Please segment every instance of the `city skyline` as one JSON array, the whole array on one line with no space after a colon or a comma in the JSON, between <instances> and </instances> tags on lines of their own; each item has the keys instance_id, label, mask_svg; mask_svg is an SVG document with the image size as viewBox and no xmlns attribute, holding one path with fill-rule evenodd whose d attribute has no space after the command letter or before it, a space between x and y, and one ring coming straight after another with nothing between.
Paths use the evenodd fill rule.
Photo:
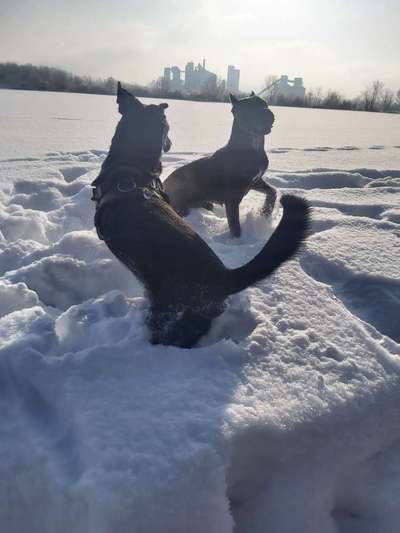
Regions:
<instances>
[{"instance_id":1,"label":"city skyline","mask_svg":"<svg viewBox=\"0 0 400 533\"><path fill-rule=\"evenodd\" d=\"M40 7L32 0L3 0L0 18L0 61L39 64L63 68L76 74L97 77L112 77L147 85L159 75L168 57L175 64L184 64L188 57L207 57L212 72L225 73L227 59L241 68L240 86L243 91L260 90L267 76L285 72L291 76L303 76L307 81L307 86L338 90L347 96L358 96L372 80L381 79L388 88L400 89L400 71L397 64L400 51L400 11L397 0L383 0L379 3L372 0L333 0L329 1L307 0L300 3L293 0L283 0L278 3L271 0L250 0L246 4L235 0L206 0L200 4L187 0L172 0L168 3L157 0L150 4L137 0L115 0L112 7L104 0L88 0L83 4L77 0L42 0Z\"/></svg>"},{"instance_id":2,"label":"city skyline","mask_svg":"<svg viewBox=\"0 0 400 533\"><path fill-rule=\"evenodd\" d=\"M215 73L206 68L206 59L203 58L202 63L199 62L196 66L193 61L187 62L184 70L176 65L164 67L163 74L160 79L161 87L165 90L182 92L188 94L197 94L208 91L215 92L219 79L225 84L225 90L233 92L239 92L240 69L236 69L234 65L228 65L226 79L222 78Z\"/></svg>"}]
</instances>

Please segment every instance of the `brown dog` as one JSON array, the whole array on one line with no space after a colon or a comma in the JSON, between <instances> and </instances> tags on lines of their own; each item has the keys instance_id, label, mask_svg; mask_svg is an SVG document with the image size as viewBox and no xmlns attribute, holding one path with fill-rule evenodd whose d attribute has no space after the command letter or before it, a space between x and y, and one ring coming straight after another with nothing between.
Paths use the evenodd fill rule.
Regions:
<instances>
[{"instance_id":1,"label":"brown dog","mask_svg":"<svg viewBox=\"0 0 400 533\"><path fill-rule=\"evenodd\" d=\"M239 214L239 203L251 188L266 194L265 211L272 211L276 196L275 190L263 181L262 176L268 167L268 158L264 149L264 143L265 135L270 133L274 120L274 116L263 99L253 94L249 97L239 100L235 96L230 95L234 119L230 138L228 144L212 155L194 161L175 170L164 182L164 188L170 199L171 204L180 215L186 216L192 207L203 207L210 208L213 202L224 204L231 234L235 237L239 237L241 233Z\"/></svg>"},{"instance_id":2,"label":"brown dog","mask_svg":"<svg viewBox=\"0 0 400 533\"><path fill-rule=\"evenodd\" d=\"M149 325L152 343L170 344L190 348L209 330L213 318L223 312L225 299L268 276L295 253L305 236L308 225L308 205L302 200L292 196L283 196L282 203L284 210L280 223L267 244L249 263L233 270L227 268L212 250L170 206L159 179L161 168L160 161L162 150L169 149L168 125L164 112L167 104L145 105L119 86L117 100L122 117L116 129L107 158L104 162L99 176L93 183L96 206L95 224L99 235L118 259L128 267L143 283L150 301Z\"/></svg>"}]
</instances>

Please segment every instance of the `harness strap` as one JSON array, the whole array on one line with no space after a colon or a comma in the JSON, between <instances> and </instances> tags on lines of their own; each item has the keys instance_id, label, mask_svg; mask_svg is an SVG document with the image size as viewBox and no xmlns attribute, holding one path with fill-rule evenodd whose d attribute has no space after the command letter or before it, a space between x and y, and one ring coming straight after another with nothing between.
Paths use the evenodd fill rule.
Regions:
<instances>
[{"instance_id":1,"label":"harness strap","mask_svg":"<svg viewBox=\"0 0 400 533\"><path fill-rule=\"evenodd\" d=\"M147 201L156 198L165 202L169 203L169 198L163 189L161 180L157 177L152 179L148 186L138 186L133 178L124 178L117 181L105 182L92 187L92 195L91 200L96 202L95 224L98 236L100 240L106 240L102 234L100 228L100 221L101 211L104 206L124 200L128 198L138 201Z\"/></svg>"}]
</instances>

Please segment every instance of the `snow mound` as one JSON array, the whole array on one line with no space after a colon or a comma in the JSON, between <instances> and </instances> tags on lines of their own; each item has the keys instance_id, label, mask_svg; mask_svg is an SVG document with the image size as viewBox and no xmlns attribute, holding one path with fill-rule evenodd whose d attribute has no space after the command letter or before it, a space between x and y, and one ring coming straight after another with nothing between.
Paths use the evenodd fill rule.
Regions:
<instances>
[{"instance_id":1,"label":"snow mound","mask_svg":"<svg viewBox=\"0 0 400 533\"><path fill-rule=\"evenodd\" d=\"M226 311L215 320L209 333L191 350L149 345L145 319L148 306L141 285L110 253L95 234L89 184L104 156L104 151L51 152L42 159L0 162L0 394L2 421L0 432L0 521L9 533L250 533L394 533L400 520L400 429L399 425L400 315L398 172L367 169L269 172L268 182L306 197L313 206L312 232L302 252L266 280L228 300ZM260 250L281 216L277 205L269 221L259 215L262 196L252 191L242 202L243 235L238 241L230 238L223 208L193 211L187 219L229 267L244 264ZM189 160L197 154L168 154L164 161L166 175L183 160Z\"/></svg>"},{"instance_id":2,"label":"snow mound","mask_svg":"<svg viewBox=\"0 0 400 533\"><path fill-rule=\"evenodd\" d=\"M0 284L0 317L7 315L17 310L36 306L39 302L39 300L36 293L28 288L25 283L7 284L2 281Z\"/></svg>"}]
</instances>

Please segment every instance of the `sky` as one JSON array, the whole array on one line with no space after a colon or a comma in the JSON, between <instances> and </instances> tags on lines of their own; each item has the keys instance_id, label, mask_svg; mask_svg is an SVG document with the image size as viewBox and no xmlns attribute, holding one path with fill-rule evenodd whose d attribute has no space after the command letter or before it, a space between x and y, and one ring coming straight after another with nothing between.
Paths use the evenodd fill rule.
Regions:
<instances>
[{"instance_id":1,"label":"sky","mask_svg":"<svg viewBox=\"0 0 400 533\"><path fill-rule=\"evenodd\" d=\"M267 75L303 76L306 88L334 89L349 97L357 96L372 80L381 79L389 89L400 90L400 0L139 0L0 0L0 62L11 61L60 67L77 74L98 77L112 76L123 81L146 84L162 75L164 66L178 65L183 69L187 61L201 62L205 58L207 68L222 78L226 78L227 64L233 64L241 70L240 88L244 90L261 90Z\"/></svg>"}]
</instances>

